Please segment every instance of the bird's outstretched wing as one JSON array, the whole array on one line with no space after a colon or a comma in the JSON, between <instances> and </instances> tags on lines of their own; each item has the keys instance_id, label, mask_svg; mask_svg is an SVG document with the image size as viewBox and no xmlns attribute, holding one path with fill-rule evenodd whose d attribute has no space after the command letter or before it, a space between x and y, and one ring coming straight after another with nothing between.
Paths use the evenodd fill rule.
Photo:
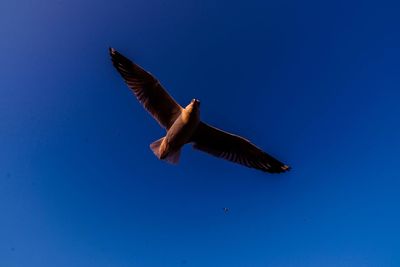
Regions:
<instances>
[{"instance_id":1,"label":"bird's outstretched wing","mask_svg":"<svg viewBox=\"0 0 400 267\"><path fill-rule=\"evenodd\" d=\"M266 153L247 140L239 136L232 134L226 132L201 122L200 123L191 140L194 148L208 153L217 157L223 158L230 161L241 164L248 167L258 169L265 172L274 173L280 173L289 170L289 167Z\"/></svg>"},{"instance_id":2,"label":"bird's outstretched wing","mask_svg":"<svg viewBox=\"0 0 400 267\"><path fill-rule=\"evenodd\" d=\"M145 108L159 123L164 128L169 129L180 114L182 108L166 91L154 76L130 60L114 49L110 47L110 53L113 65L117 70L130 88Z\"/></svg>"}]
</instances>

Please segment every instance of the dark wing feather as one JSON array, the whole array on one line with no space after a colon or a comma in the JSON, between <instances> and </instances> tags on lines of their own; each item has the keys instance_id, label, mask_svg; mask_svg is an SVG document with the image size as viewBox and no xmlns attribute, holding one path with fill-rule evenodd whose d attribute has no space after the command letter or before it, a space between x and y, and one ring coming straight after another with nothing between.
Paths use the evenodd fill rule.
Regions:
<instances>
[{"instance_id":1,"label":"dark wing feather","mask_svg":"<svg viewBox=\"0 0 400 267\"><path fill-rule=\"evenodd\" d=\"M114 49L110 47L110 53L113 65L117 70L140 102L145 108L159 123L159 124L167 129L169 129L173 123L180 114L182 108L165 90L157 79L138 65L134 63L130 60Z\"/></svg>"},{"instance_id":2,"label":"dark wing feather","mask_svg":"<svg viewBox=\"0 0 400 267\"><path fill-rule=\"evenodd\" d=\"M266 153L247 140L239 136L228 133L206 124L201 121L192 138L193 147L197 149L218 157L252 168L258 169L265 172L274 173L280 173L289 170L289 167Z\"/></svg>"}]
</instances>

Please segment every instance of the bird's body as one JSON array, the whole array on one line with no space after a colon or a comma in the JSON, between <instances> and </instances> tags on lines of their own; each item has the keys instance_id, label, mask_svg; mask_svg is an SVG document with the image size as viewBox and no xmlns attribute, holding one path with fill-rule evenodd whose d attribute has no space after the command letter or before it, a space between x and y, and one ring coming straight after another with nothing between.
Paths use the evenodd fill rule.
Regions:
<instances>
[{"instance_id":1,"label":"bird's body","mask_svg":"<svg viewBox=\"0 0 400 267\"><path fill-rule=\"evenodd\" d=\"M200 121L199 105L199 101L194 99L187 107L181 110L181 113L168 130L165 137L161 139L161 144L157 145L158 140L151 145L151 147L156 156L157 156L161 159L165 159L171 163L175 163L179 160L179 156L180 150L182 146L189 142L193 135ZM177 154L177 157L172 156Z\"/></svg>"},{"instance_id":2,"label":"bird's body","mask_svg":"<svg viewBox=\"0 0 400 267\"><path fill-rule=\"evenodd\" d=\"M239 136L218 129L205 123L200 120L200 103L197 99L193 99L185 108L181 107L165 90L160 83L154 76L137 65L112 48L110 48L110 53L113 64L127 84L147 111L151 114L166 131L166 135L153 143L149 146L157 157L170 163L178 163L181 149L186 143L192 143L194 148L215 156L252 168L258 169L265 172L276 173L280 173L289 170L289 167L263 151L249 141Z\"/></svg>"}]
</instances>

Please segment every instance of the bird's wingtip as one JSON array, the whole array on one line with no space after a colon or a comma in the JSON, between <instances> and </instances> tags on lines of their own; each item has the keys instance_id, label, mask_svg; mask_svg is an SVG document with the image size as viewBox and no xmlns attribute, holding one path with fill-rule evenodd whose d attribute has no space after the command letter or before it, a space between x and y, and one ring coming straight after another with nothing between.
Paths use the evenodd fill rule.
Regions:
<instances>
[{"instance_id":1,"label":"bird's wingtip","mask_svg":"<svg viewBox=\"0 0 400 267\"><path fill-rule=\"evenodd\" d=\"M292 168L290 166L286 165L285 165L281 167L282 171L285 172L290 170Z\"/></svg>"},{"instance_id":2,"label":"bird's wingtip","mask_svg":"<svg viewBox=\"0 0 400 267\"><path fill-rule=\"evenodd\" d=\"M117 52L113 47L109 47L109 52L112 56L113 55Z\"/></svg>"}]
</instances>

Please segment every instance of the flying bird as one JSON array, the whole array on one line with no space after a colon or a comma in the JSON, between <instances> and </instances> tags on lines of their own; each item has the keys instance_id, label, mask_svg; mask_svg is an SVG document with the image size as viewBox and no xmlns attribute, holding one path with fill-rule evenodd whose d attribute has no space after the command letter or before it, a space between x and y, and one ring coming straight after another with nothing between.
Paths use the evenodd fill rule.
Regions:
<instances>
[{"instance_id":1,"label":"flying bird","mask_svg":"<svg viewBox=\"0 0 400 267\"><path fill-rule=\"evenodd\" d=\"M223 131L207 124L200 120L200 100L194 99L185 107L180 106L167 92L156 78L151 74L138 65L127 58L112 47L109 51L113 65L117 70L127 85L132 91L143 106L166 131L166 135L158 140L150 144L150 148L159 159L174 164L178 163L180 156L181 148L188 143L192 143L194 148L212 155L218 157L252 168L271 173L280 173L290 170L289 166L284 164L260 149L248 140L240 136Z\"/></svg>"}]
</instances>

